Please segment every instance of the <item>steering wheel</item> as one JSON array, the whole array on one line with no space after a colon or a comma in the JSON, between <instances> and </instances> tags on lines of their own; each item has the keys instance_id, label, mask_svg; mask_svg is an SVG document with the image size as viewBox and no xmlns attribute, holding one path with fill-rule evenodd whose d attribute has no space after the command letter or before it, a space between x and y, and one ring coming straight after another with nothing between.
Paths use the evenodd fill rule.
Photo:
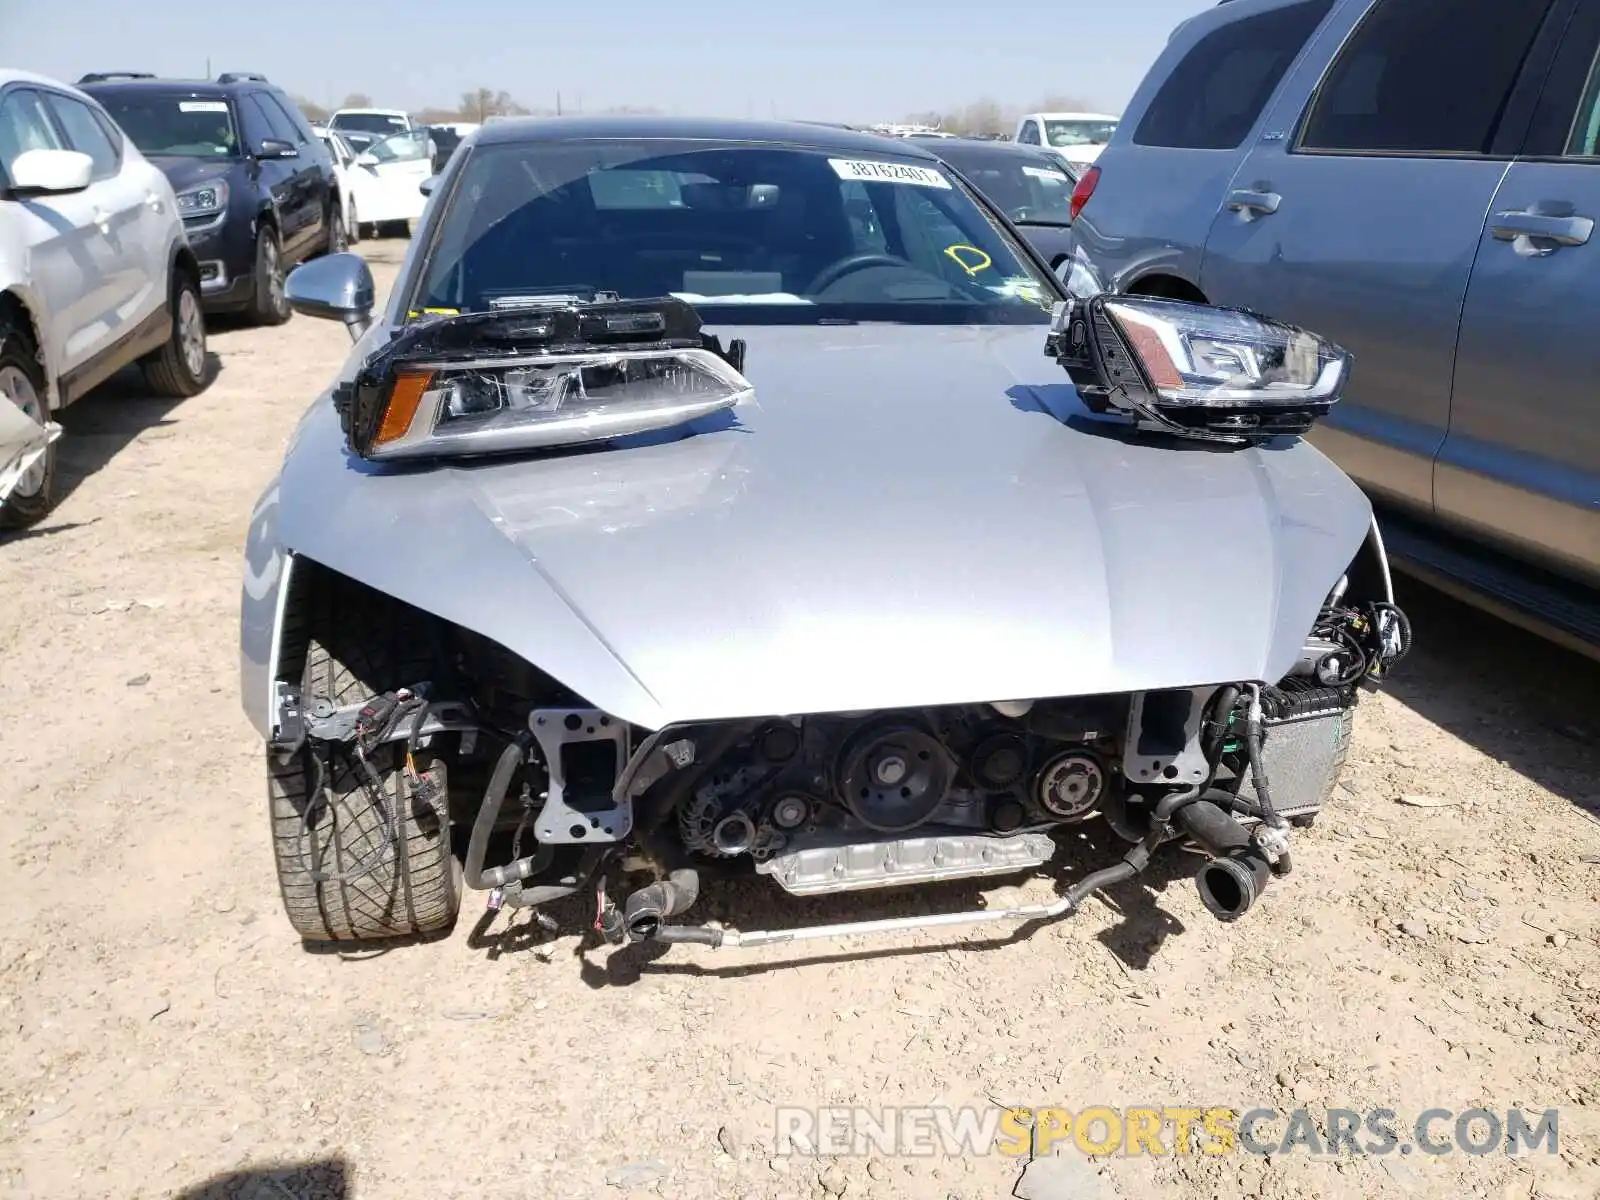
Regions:
<instances>
[{"instance_id":1,"label":"steering wheel","mask_svg":"<svg viewBox=\"0 0 1600 1200\"><path fill-rule=\"evenodd\" d=\"M911 266L906 260L884 253L867 252L848 255L822 269L806 288L804 294L811 295L821 292L849 274L874 267L905 268Z\"/></svg>"}]
</instances>

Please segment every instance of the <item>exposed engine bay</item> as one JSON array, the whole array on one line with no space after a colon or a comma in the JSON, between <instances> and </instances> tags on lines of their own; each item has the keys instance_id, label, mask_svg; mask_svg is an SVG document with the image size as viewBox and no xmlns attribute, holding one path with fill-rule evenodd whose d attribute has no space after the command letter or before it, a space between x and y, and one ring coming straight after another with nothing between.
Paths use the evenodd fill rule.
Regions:
<instances>
[{"instance_id":1,"label":"exposed engine bay","mask_svg":"<svg viewBox=\"0 0 1600 1200\"><path fill-rule=\"evenodd\" d=\"M328 758L326 776L351 749L363 767L384 743L402 744L411 802L434 802L439 781L414 765L420 750L455 739L447 808L452 824L470 827L464 876L467 887L490 892L490 907L537 907L594 888L598 929L614 941L652 939L743 945L973 921L1046 919L1068 913L1095 890L1139 873L1162 844L1185 840L1207 855L1196 879L1203 903L1221 921L1242 918L1273 877L1290 871L1289 829L1315 819L1338 776L1361 688L1384 676L1410 650L1410 625L1392 602L1347 603L1343 579L1328 599L1291 673L1272 687L1243 682L1139 693L684 724L655 731L634 728L592 708L540 706L522 668L491 647L464 647L465 695L445 697L427 682L342 710L317 697L298 717L300 745ZM1021 873L1041 867L1058 852L1053 833L1100 817L1132 848L1122 862L1081 881L1054 905L753 934L670 922L694 905L702 877L753 873L800 897ZM642 868L656 878L613 904L609 890ZM472 762L494 762L475 806Z\"/></svg>"}]
</instances>

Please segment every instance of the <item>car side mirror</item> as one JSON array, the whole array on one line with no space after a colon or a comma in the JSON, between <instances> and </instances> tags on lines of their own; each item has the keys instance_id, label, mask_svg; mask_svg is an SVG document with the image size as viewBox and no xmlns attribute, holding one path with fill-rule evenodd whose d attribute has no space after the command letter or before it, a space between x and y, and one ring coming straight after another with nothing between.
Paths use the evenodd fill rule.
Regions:
<instances>
[{"instance_id":1,"label":"car side mirror","mask_svg":"<svg viewBox=\"0 0 1600 1200\"><path fill-rule=\"evenodd\" d=\"M289 142L277 139L266 139L261 142L256 157L263 159L286 159L299 157L299 151L297 147Z\"/></svg>"},{"instance_id":2,"label":"car side mirror","mask_svg":"<svg viewBox=\"0 0 1600 1200\"><path fill-rule=\"evenodd\" d=\"M355 160L355 163L360 166L371 167L379 164L379 159L369 151L361 153Z\"/></svg>"},{"instance_id":3,"label":"car side mirror","mask_svg":"<svg viewBox=\"0 0 1600 1200\"><path fill-rule=\"evenodd\" d=\"M294 269L285 280L285 296L295 312L314 318L338 320L345 324L353 340L358 340L372 324L375 301L374 280L366 260L358 254L346 252L314 259Z\"/></svg>"},{"instance_id":4,"label":"car side mirror","mask_svg":"<svg viewBox=\"0 0 1600 1200\"><path fill-rule=\"evenodd\" d=\"M419 191L425 196L431 196L436 186L437 180L437 176L432 176L422 181L419 185Z\"/></svg>"},{"instance_id":5,"label":"car side mirror","mask_svg":"<svg viewBox=\"0 0 1600 1200\"><path fill-rule=\"evenodd\" d=\"M10 170L12 193L23 195L61 194L82 191L91 184L94 160L88 155L77 151L57 149L33 149L20 154L13 160Z\"/></svg>"}]
</instances>

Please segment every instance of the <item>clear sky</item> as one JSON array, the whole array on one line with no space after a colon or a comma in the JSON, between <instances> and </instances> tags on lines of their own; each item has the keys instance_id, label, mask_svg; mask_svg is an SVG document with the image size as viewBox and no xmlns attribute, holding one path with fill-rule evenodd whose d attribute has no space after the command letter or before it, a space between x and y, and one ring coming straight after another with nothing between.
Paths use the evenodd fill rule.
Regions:
<instances>
[{"instance_id":1,"label":"clear sky","mask_svg":"<svg viewBox=\"0 0 1600 1200\"><path fill-rule=\"evenodd\" d=\"M288 90L327 105L352 92L367 92L380 106L454 106L463 91L480 86L505 90L529 107L553 108L558 89L565 107L647 106L681 114L800 117L825 120L891 120L915 111L956 108L987 95L1005 105L1033 103L1048 94L1071 94L1118 113L1176 23L1216 0L1079 0L1004 6L946 0L527 0L371 0L252 5L236 0L179 3L173 0L0 0L0 63L72 81L88 70L144 70L191 77L230 69L260 71Z\"/></svg>"}]
</instances>

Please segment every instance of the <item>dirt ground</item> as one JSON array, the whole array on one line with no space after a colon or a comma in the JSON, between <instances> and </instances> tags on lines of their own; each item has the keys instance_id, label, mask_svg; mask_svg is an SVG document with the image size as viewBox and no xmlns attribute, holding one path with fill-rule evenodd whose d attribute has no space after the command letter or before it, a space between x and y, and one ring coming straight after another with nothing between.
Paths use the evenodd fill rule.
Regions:
<instances>
[{"instance_id":1,"label":"dirt ground","mask_svg":"<svg viewBox=\"0 0 1600 1200\"><path fill-rule=\"evenodd\" d=\"M1244 923L1224 928L1203 911L1182 861L1092 904L1077 918L1015 938L989 931L727 955L684 946L658 956L583 947L571 931L553 939L524 914L487 921L474 893L449 939L364 956L306 952L280 915L268 839L262 751L238 706L236 643L240 556L248 515L298 417L349 346L338 325L297 318L281 329L214 331L220 377L202 397L171 405L119 381L65 414L66 497L46 526L0 545L0 759L7 767L0 861L0 1196L489 1197L992 1197L1296 1196L1589 1197L1600 1195L1600 1010L1600 668L1412 585L1404 593L1420 646L1390 691L1362 706L1353 759L1337 806L1297 842L1296 869ZM818 1106L1176 1105L1326 1109L1561 1109L1560 1156L1210 1157L856 1157L828 1160L773 1156L775 1108ZM904 898L786 903L774 890L713 888L705 911L749 929L908 911ZM1046 877L982 894L1045 898L1099 857L1086 850ZM387 285L404 243L367 244ZM925 901L938 909L972 902L975 890L952 887Z\"/></svg>"}]
</instances>

